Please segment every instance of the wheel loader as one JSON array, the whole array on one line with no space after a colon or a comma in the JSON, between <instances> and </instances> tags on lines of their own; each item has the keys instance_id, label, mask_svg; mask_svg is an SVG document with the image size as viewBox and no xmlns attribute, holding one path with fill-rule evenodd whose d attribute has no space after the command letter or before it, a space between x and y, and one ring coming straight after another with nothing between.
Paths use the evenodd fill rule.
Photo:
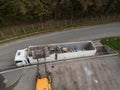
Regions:
<instances>
[{"instance_id":1,"label":"wheel loader","mask_svg":"<svg viewBox=\"0 0 120 90\"><path fill-rule=\"evenodd\" d=\"M37 66L36 82L36 90L52 90L52 88L51 85L52 87L51 82L52 84L51 74L48 69L47 66L46 62L46 58L48 55L48 49L46 46L43 48L35 50L35 52L34 53L38 63ZM41 73L40 66L39 60L40 62L39 58L42 58L40 57L44 58L45 62L41 65L43 65L42 70L44 70L44 75L43 73L42 71Z\"/></svg>"}]
</instances>

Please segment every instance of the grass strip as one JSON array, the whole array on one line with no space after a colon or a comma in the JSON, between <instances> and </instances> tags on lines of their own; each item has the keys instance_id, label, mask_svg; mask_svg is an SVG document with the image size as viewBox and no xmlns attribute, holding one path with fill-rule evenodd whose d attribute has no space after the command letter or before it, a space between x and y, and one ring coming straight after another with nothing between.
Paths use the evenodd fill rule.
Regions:
<instances>
[{"instance_id":1,"label":"grass strip","mask_svg":"<svg viewBox=\"0 0 120 90\"><path fill-rule=\"evenodd\" d=\"M101 40L101 43L104 45L106 45L113 49L119 53L120 53L120 37L112 37L108 38L105 38Z\"/></svg>"}]
</instances>

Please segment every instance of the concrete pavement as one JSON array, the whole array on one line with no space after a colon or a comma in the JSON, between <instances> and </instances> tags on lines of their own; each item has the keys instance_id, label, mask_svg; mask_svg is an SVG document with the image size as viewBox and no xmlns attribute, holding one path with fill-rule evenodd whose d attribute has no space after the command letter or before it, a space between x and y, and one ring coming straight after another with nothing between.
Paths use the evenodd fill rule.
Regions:
<instances>
[{"instance_id":1,"label":"concrete pavement","mask_svg":"<svg viewBox=\"0 0 120 90\"><path fill-rule=\"evenodd\" d=\"M19 78L20 80L24 72L24 68L19 68L21 69L12 70L0 72L0 77L1 75L0 79L0 83L2 82L2 84L0 84L0 88L0 90L11 90L12 89L18 84L19 80ZM2 87L1 86L5 85L6 86ZM1 80L2 78L2 81Z\"/></svg>"},{"instance_id":2,"label":"concrete pavement","mask_svg":"<svg viewBox=\"0 0 120 90\"><path fill-rule=\"evenodd\" d=\"M96 62L94 61L99 60L103 62L104 62L106 68L107 68L111 71L112 75L111 79L112 78L114 78L114 81L115 79L118 83L119 86L120 84L120 78L119 80L120 76L120 71L117 70L120 68L120 67L118 64L116 67L116 62L119 63L120 63L120 59L119 61L120 57L118 56L114 56L110 57L99 57L92 59L94 58L90 59L83 59L81 58L75 61L74 60L72 61L68 61L68 63L71 62L77 62L81 61L84 62L88 61L92 62L90 61ZM35 90L35 81L36 71L36 67L34 66L35 67L26 68L25 70L25 74L24 72L23 76L16 87L15 86L14 90ZM59 62L57 63L50 63L49 62L48 67L51 71L51 69L55 70L57 66L58 65L62 65L60 64L63 63L63 66L66 66L67 62L66 61L66 65L64 62L60 62L59 64ZM106 88L108 88L110 89L108 90L113 90L112 88L110 88L106 85ZM94 89L97 90L107 90L105 89ZM59 83L60 82L62 81L59 81L58 84L56 85L60 86L58 85L63 83ZM106 79L108 78L104 77L104 75L107 75L105 74L102 76ZM118 71L118 73L114 73L117 71ZM104 81L108 83L110 82L106 81ZM89 89L84 89L84 90L88 90ZM63 73L59 75L65 74ZM61 88L61 90L65 90L63 89ZM119 89L115 89L114 90L118 90ZM72 67L75 66L74 64ZM54 68L51 67L54 66ZM53 83L56 84L56 82ZM104 83L101 84L104 85ZM82 79L84 76L81 78ZM56 75L55 77L57 77ZM57 90L56 88L55 90ZM66 90L68 90L67 88ZM62 66L61 67L62 69ZM82 88L81 89L83 90Z\"/></svg>"}]
</instances>

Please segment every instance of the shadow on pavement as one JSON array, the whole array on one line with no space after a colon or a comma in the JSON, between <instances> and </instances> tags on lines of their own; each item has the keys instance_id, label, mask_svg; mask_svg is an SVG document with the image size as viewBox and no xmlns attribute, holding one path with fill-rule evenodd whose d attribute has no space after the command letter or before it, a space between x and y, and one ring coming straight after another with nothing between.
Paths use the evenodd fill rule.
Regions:
<instances>
[{"instance_id":1,"label":"shadow on pavement","mask_svg":"<svg viewBox=\"0 0 120 90\"><path fill-rule=\"evenodd\" d=\"M6 80L7 80L1 73L0 76L0 90L13 90L14 87L18 84L20 79L21 79L22 75L17 79L19 80L17 80L9 86L7 88L6 85Z\"/></svg>"}]
</instances>

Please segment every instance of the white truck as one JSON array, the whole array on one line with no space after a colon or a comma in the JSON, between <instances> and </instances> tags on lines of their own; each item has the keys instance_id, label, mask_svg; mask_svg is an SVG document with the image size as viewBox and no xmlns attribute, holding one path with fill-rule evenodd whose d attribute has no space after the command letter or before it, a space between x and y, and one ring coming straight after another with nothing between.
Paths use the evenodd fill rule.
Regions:
<instances>
[{"instance_id":1,"label":"white truck","mask_svg":"<svg viewBox=\"0 0 120 90\"><path fill-rule=\"evenodd\" d=\"M42 62L46 62L43 60L45 59L47 63L48 62L59 60L63 60L82 57L88 56L92 56L95 55L96 51L97 51L92 41L83 41L81 42L76 42L60 43L56 44L40 45L29 46L26 48L21 50L17 50L14 61L16 62L14 63L18 66L21 66L33 64L37 64L39 62L37 61ZM46 55L44 59L43 57L44 53L46 53Z\"/></svg>"}]
</instances>

